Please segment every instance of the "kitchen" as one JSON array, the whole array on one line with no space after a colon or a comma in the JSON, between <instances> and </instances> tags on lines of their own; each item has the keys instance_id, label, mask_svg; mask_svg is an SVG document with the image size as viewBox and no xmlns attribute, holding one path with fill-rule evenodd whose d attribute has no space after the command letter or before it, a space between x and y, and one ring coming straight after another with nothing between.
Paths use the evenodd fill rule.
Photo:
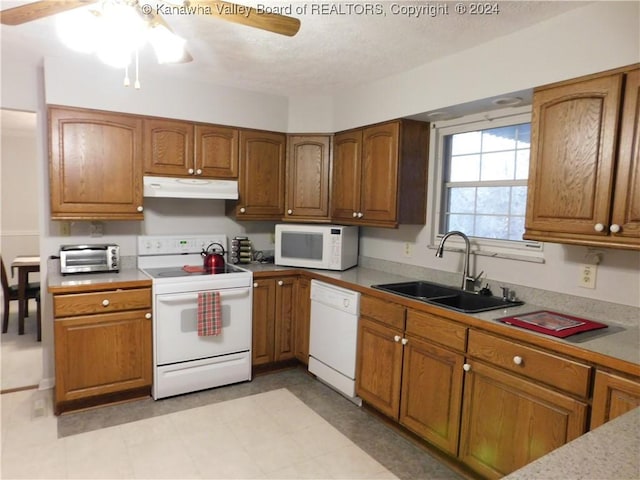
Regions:
<instances>
[{"instance_id":1,"label":"kitchen","mask_svg":"<svg viewBox=\"0 0 640 480\"><path fill-rule=\"evenodd\" d=\"M96 65L88 69L86 63L47 58L43 69L16 51L3 52L2 107L39 112L41 167L39 173L41 208L41 256L56 255L60 244L96 240L88 235L88 225L74 225L71 238L60 235L60 223L49 221L48 184L46 149L45 103L192 120L289 132L331 132L497 96L543 84L630 64L638 60L638 47L627 40L637 32L634 5L629 2L613 8L597 4L582 7L523 30L438 60L412 71L345 91L334 96L293 94L289 97L263 94L222 86L212 89L205 82L178 80L159 76L147 77L139 92L120 88L120 74ZM477 272L484 270L489 278L512 285L514 289L528 287L638 307L638 253L607 249L598 270L597 289L585 291L576 285L577 267L584 262L586 248L545 244L545 263L515 264L509 260L478 257L474 265ZM118 243L124 255L136 255L136 235L172 233L177 229L188 231L224 231L230 236L246 234L261 248L269 250L273 223L241 223L225 215L224 203L182 200L179 204L163 199L146 199L144 223L106 222L101 240ZM401 226L397 229L361 228L360 255L383 262L392 262L408 276L420 278L422 271L413 265L451 272L459 271L459 256L450 253L438 260L427 247L431 242L431 226ZM45 350L43 385L51 384L53 378L52 329L48 324L42 333ZM527 58L526 68L513 69L513 58ZM412 245L412 258L402 257L406 242ZM472 83L469 79L469 66L478 66ZM51 318L51 304L45 301L45 317ZM394 88L398 84L407 85L401 90ZM625 32L630 36L611 34Z\"/></svg>"}]
</instances>

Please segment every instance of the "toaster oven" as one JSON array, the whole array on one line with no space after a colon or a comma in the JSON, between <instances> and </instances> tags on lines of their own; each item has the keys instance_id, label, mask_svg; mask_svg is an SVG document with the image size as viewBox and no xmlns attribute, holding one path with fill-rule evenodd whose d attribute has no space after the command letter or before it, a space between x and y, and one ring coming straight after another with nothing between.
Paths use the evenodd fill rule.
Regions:
<instances>
[{"instance_id":1,"label":"toaster oven","mask_svg":"<svg viewBox=\"0 0 640 480\"><path fill-rule=\"evenodd\" d=\"M81 244L77 245L62 245L60 248L60 266L62 274L90 273L97 272L118 272L120 269L120 259L119 246L114 244Z\"/></svg>"}]
</instances>

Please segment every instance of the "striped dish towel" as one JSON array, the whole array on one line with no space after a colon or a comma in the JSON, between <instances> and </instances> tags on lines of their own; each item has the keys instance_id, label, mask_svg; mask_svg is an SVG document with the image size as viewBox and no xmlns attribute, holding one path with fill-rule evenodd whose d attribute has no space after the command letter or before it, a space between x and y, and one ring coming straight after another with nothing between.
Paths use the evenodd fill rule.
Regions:
<instances>
[{"instance_id":1,"label":"striped dish towel","mask_svg":"<svg viewBox=\"0 0 640 480\"><path fill-rule=\"evenodd\" d=\"M198 326L198 336L216 336L221 334L222 330L222 317L220 301L220 293L217 291L198 292L198 310L197 314Z\"/></svg>"}]
</instances>

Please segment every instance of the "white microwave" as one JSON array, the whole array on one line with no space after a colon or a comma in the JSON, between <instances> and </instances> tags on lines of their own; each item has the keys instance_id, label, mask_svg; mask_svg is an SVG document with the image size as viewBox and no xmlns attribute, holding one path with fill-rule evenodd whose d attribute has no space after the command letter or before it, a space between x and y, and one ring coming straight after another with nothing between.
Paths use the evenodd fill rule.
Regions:
<instances>
[{"instance_id":1,"label":"white microwave","mask_svg":"<svg viewBox=\"0 0 640 480\"><path fill-rule=\"evenodd\" d=\"M275 226L275 264L278 265L317 269L338 270L345 270L356 265L358 261L358 226L326 225L279 224Z\"/></svg>"}]
</instances>

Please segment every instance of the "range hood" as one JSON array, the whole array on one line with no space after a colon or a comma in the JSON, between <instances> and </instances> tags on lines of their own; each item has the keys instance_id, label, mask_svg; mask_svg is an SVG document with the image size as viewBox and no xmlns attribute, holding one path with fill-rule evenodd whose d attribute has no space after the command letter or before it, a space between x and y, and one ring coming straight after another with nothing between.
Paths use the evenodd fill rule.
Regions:
<instances>
[{"instance_id":1,"label":"range hood","mask_svg":"<svg viewBox=\"0 0 640 480\"><path fill-rule=\"evenodd\" d=\"M144 197L159 197L180 198L203 199L238 199L238 182L234 180L200 179L192 178L161 177L149 176L144 176Z\"/></svg>"}]
</instances>

